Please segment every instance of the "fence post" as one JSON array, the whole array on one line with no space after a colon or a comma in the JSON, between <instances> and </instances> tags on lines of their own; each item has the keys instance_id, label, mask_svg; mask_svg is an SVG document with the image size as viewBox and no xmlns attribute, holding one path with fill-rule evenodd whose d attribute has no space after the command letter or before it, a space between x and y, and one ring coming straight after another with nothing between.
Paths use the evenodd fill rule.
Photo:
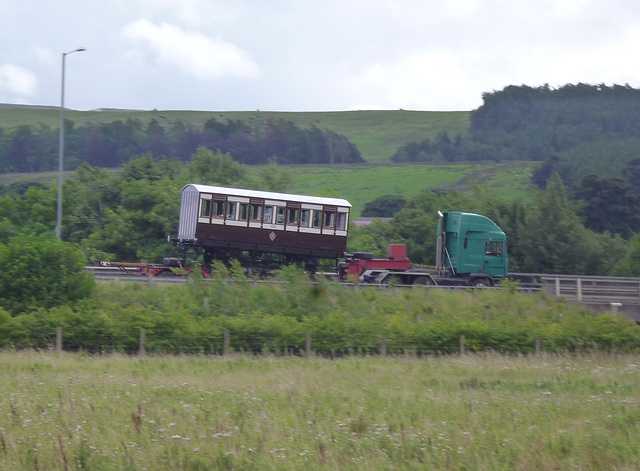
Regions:
<instances>
[{"instance_id":1,"label":"fence post","mask_svg":"<svg viewBox=\"0 0 640 471\"><path fill-rule=\"evenodd\" d=\"M310 359L311 353L311 335L310 331L306 331L305 342L305 357L306 359Z\"/></svg>"},{"instance_id":2,"label":"fence post","mask_svg":"<svg viewBox=\"0 0 640 471\"><path fill-rule=\"evenodd\" d=\"M224 331L223 340L223 355L226 356L229 354L230 340L230 333L229 329Z\"/></svg>"},{"instance_id":3,"label":"fence post","mask_svg":"<svg viewBox=\"0 0 640 471\"><path fill-rule=\"evenodd\" d=\"M139 335L139 355L141 356L145 355L146 351L146 344L145 346L146 340L146 332L144 328L140 328Z\"/></svg>"},{"instance_id":4,"label":"fence post","mask_svg":"<svg viewBox=\"0 0 640 471\"><path fill-rule=\"evenodd\" d=\"M535 339L535 354L536 356L540 356L541 352L541 339L538 335Z\"/></svg>"},{"instance_id":5,"label":"fence post","mask_svg":"<svg viewBox=\"0 0 640 471\"><path fill-rule=\"evenodd\" d=\"M577 284L576 288L577 292L577 298L580 303L582 300L582 280L581 278L577 278Z\"/></svg>"},{"instance_id":6,"label":"fence post","mask_svg":"<svg viewBox=\"0 0 640 471\"><path fill-rule=\"evenodd\" d=\"M387 353L387 337L386 333L382 333L380 355L384 357Z\"/></svg>"},{"instance_id":7,"label":"fence post","mask_svg":"<svg viewBox=\"0 0 640 471\"><path fill-rule=\"evenodd\" d=\"M466 336L462 335L460 337L460 355L464 355L465 353L465 337Z\"/></svg>"},{"instance_id":8,"label":"fence post","mask_svg":"<svg viewBox=\"0 0 640 471\"><path fill-rule=\"evenodd\" d=\"M612 302L610 303L611 309L611 313L613 316L617 316L618 314L618 308L622 306L622 303L616 302Z\"/></svg>"},{"instance_id":9,"label":"fence post","mask_svg":"<svg viewBox=\"0 0 640 471\"><path fill-rule=\"evenodd\" d=\"M56 326L56 338L55 351L57 352L61 352L62 350L62 327L58 326L57 328Z\"/></svg>"}]
</instances>

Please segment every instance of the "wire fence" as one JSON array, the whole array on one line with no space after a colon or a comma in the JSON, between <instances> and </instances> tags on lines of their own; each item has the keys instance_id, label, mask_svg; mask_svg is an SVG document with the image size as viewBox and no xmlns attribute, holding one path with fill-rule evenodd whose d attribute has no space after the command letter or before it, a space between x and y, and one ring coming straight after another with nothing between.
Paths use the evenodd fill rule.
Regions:
<instances>
[{"instance_id":1,"label":"wire fence","mask_svg":"<svg viewBox=\"0 0 640 471\"><path fill-rule=\"evenodd\" d=\"M51 336L13 346L15 348L41 348L62 352L119 353L132 355L163 354L200 354L222 356L237 354L291 356L306 358L321 356L330 358L352 355L414 355L418 356L467 353L488 350L497 352L540 355L544 350L555 351L554 345L546 345L541 337L523 338L516 342L519 347L515 352L513 346L487 348L486 343L465 335L442 337L437 339L420 337L410 338L392 333L376 333L306 332L283 337L280 332L256 331L252 332L224 330L219 332L204 333L185 342L184 336L156 335L143 328L116 332L112 330L101 332L93 331L90 339L77 334L66 335L63 327L56 327Z\"/></svg>"}]
</instances>

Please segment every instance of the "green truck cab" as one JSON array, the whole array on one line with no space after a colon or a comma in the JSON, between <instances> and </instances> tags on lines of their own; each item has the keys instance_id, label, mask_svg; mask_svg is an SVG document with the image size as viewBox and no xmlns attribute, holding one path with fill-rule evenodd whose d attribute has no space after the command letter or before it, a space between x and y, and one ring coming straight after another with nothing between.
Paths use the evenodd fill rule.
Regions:
<instances>
[{"instance_id":1,"label":"green truck cab","mask_svg":"<svg viewBox=\"0 0 640 471\"><path fill-rule=\"evenodd\" d=\"M495 223L485 216L471 213L459 212L439 212L439 217L436 262L439 277L465 280L475 286L489 286L494 285L508 274L508 263L506 237L505 233Z\"/></svg>"}]
</instances>

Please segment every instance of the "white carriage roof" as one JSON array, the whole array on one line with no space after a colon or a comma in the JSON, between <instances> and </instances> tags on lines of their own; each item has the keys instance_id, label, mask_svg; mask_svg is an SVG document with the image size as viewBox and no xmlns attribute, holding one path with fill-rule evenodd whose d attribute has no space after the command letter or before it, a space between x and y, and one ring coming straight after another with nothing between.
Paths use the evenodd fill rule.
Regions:
<instances>
[{"instance_id":1,"label":"white carriage roof","mask_svg":"<svg viewBox=\"0 0 640 471\"><path fill-rule=\"evenodd\" d=\"M194 188L198 193L210 193L244 197L268 199L276 200L291 201L313 204L328 205L348 207L352 206L347 200L343 199L300 195L262 191L231 188L213 186L197 184L186 184L182 191L190 187Z\"/></svg>"}]
</instances>

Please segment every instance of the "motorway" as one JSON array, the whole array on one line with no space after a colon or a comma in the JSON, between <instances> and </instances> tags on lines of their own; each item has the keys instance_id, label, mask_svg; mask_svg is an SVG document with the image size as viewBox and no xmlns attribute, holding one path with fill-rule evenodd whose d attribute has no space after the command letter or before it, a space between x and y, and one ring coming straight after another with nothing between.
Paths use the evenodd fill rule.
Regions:
<instances>
[{"instance_id":1,"label":"motorway","mask_svg":"<svg viewBox=\"0 0 640 471\"><path fill-rule=\"evenodd\" d=\"M541 292L550 297L561 297L573 302L581 304L590 310L597 312L624 312L627 318L640 322L640 278L585 276L545 274L512 274L520 279L536 280L532 283L520 283L520 291L533 293ZM160 276L152 277L137 274L135 268L126 268L91 266L85 268L99 281L132 281L144 283L184 283L188 278L181 276Z\"/></svg>"}]
</instances>

